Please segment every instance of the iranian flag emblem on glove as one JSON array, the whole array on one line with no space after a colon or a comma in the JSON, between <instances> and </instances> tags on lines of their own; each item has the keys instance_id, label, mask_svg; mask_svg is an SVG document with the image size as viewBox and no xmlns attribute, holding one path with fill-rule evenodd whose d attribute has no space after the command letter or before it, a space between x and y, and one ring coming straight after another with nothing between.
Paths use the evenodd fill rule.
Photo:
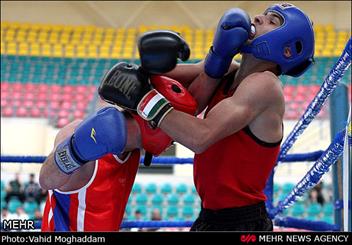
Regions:
<instances>
[{"instance_id":1,"label":"iranian flag emblem on glove","mask_svg":"<svg viewBox=\"0 0 352 245\"><path fill-rule=\"evenodd\" d=\"M150 121L154 119L157 115L162 115L162 118L158 118L157 123L162 121L162 120L166 115L168 112L172 110L172 108L168 100L154 89L153 89L144 96L140 102L137 107L137 111L140 116L145 120ZM160 125L156 125L154 126L158 126Z\"/></svg>"}]
</instances>

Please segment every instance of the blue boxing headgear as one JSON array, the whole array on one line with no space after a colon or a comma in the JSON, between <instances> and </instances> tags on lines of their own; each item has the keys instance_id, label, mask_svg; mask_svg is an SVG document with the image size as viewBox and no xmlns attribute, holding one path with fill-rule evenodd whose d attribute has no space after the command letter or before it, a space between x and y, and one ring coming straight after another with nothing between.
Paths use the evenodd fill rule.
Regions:
<instances>
[{"instance_id":1,"label":"blue boxing headgear","mask_svg":"<svg viewBox=\"0 0 352 245\"><path fill-rule=\"evenodd\" d=\"M282 74L297 77L304 73L314 62L314 33L311 21L308 16L295 6L287 3L276 4L268 8L264 13L273 12L282 17L283 23L281 26L254 39L251 44L245 45L240 52L253 54L257 58L273 62L279 65ZM291 56L289 57L284 56L285 47L289 47L291 51Z\"/></svg>"}]
</instances>

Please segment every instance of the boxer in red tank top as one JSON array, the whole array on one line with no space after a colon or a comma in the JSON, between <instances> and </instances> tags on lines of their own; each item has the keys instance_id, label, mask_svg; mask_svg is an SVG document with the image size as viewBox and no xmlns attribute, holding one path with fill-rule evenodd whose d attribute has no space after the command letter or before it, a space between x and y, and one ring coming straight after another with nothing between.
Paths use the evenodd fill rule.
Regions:
<instances>
[{"instance_id":1,"label":"boxer in red tank top","mask_svg":"<svg viewBox=\"0 0 352 245\"><path fill-rule=\"evenodd\" d=\"M276 162L283 133L283 118L285 110L285 103L280 75L287 75L297 77L304 73L313 63L314 47L314 34L311 21L302 11L293 5L284 3L271 6L262 14L250 19L242 9L231 9L222 16L217 27L212 45L204 61L194 64L180 64L173 70L165 75L178 81L186 87L198 102L198 114L205 111L204 118L194 117L176 110L170 110L158 123L159 127L175 140L195 152L194 167L194 183L201 199L202 208L198 218L193 225L190 231L269 231L273 229L272 221L268 217L265 205L266 196L263 191L267 180ZM232 61L234 56L239 53L243 54L240 64Z\"/></svg>"},{"instance_id":2,"label":"boxer in red tank top","mask_svg":"<svg viewBox=\"0 0 352 245\"><path fill-rule=\"evenodd\" d=\"M198 219L194 222L191 231L214 230L268 231L273 229L271 221L268 217L264 203L265 197L263 190L267 179L278 157L280 143L283 136L283 120L285 105L282 86L279 75L287 75L297 77L304 73L313 63L314 47L314 34L311 21L300 9L291 4L285 3L272 5L262 14L251 20L246 11L236 8L226 11L220 20L215 33L213 43L204 61L197 64L179 65L168 73L159 68L164 75L179 81L192 94L198 105L196 113L192 115L180 111L143 78L144 71L128 66L115 68L116 84L105 83L99 93L109 102L136 112L153 127L159 127L176 141L196 152L194 167L194 181L202 203L202 209ZM162 67L165 63L160 63L157 58L176 53L180 59L185 60L190 56L185 41L169 43L167 39L156 41L157 36L146 34L137 42L142 64L157 64ZM232 63L233 57L242 52L242 60L240 64ZM159 44L167 42L174 49L160 49ZM125 87L123 76L130 76L138 79L131 79ZM206 109L204 119L194 117ZM108 94L104 89L115 91Z\"/></svg>"}]
</instances>

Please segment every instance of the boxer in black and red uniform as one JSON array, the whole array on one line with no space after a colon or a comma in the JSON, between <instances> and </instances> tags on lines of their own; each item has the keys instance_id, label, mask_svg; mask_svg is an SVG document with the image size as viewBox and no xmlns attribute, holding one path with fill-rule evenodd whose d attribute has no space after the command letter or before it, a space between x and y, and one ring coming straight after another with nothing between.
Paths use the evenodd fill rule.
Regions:
<instances>
[{"instance_id":1,"label":"boxer in black and red uniform","mask_svg":"<svg viewBox=\"0 0 352 245\"><path fill-rule=\"evenodd\" d=\"M206 109L204 119L197 118L174 109L167 100L151 87L145 87L129 99L134 102L134 106L130 106L118 96L110 99L113 103L126 106L131 110L137 110L140 116L156 127L159 127L175 140L195 152L194 171L194 181L201 200L202 208L199 216L192 226L191 231L271 231L273 226L265 207L264 187L278 157L280 144L283 136L283 119L285 107L282 84L278 76L285 75L297 77L304 73L314 62L314 34L311 21L300 9L293 5L284 3L271 6L262 14L255 17L252 22L247 13L240 9L232 9L226 12L219 22L214 38L213 44L205 60L197 64L180 64L173 71L164 74L182 83L198 102L198 113ZM145 34L139 42L141 61L145 57L150 58L155 51L145 39L150 34ZM231 61L237 53L243 53L240 65ZM124 83L123 79L116 82Z\"/></svg>"}]
</instances>

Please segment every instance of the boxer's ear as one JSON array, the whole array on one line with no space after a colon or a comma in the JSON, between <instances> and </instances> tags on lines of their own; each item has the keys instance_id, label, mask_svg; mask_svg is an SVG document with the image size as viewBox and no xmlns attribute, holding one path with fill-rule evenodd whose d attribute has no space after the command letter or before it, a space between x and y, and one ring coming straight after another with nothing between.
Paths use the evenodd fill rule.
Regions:
<instances>
[{"instance_id":1,"label":"boxer's ear","mask_svg":"<svg viewBox=\"0 0 352 245\"><path fill-rule=\"evenodd\" d=\"M285 47L284 51L284 55L286 58L290 58L292 55L292 53L290 47Z\"/></svg>"}]
</instances>

